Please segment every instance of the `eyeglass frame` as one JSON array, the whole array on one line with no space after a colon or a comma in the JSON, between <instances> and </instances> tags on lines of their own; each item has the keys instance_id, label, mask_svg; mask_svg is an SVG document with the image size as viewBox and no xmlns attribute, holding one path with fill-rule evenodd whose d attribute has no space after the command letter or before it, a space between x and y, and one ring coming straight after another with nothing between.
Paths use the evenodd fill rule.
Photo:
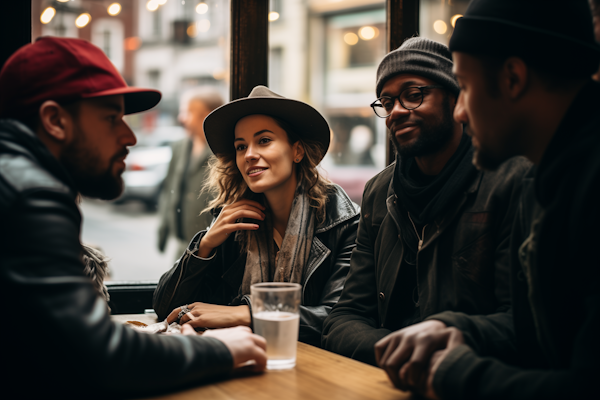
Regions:
<instances>
[{"instance_id":1,"label":"eyeglass frame","mask_svg":"<svg viewBox=\"0 0 600 400\"><path fill-rule=\"evenodd\" d=\"M402 90L398 96L382 96L376 99L370 106L373 110L376 116L380 118L387 118L392 114L393 110L385 116L381 116L376 112L375 107L379 106L383 109L383 106L380 99L385 98L389 99L394 101L394 108L396 103L396 99L400 103L402 107L409 111L416 109L422 105L424 100L425 96L422 89L428 89L437 88L444 89L444 86L438 85L425 85L423 86L413 86L407 87ZM421 102L417 106L412 108L408 108L405 106L400 98L402 95L402 93L409 89L413 89L415 88L419 89L421 93ZM380 104L376 104L379 100Z\"/></svg>"}]
</instances>

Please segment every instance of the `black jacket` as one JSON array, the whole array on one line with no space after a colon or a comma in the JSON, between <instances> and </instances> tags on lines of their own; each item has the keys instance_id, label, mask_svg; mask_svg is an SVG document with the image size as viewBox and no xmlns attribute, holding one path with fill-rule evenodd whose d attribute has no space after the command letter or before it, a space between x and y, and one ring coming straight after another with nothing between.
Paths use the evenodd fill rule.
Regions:
<instances>
[{"instance_id":1,"label":"black jacket","mask_svg":"<svg viewBox=\"0 0 600 400\"><path fill-rule=\"evenodd\" d=\"M76 203L77 192L67 172L32 131L16 121L0 119L0 302L6 311L0 340L2 344L3 390L18 389L18 397L88 398L137 394L178 389L206 378L224 374L232 369L232 357L224 343L212 338L153 335L141 333L111 321L106 304L97 294L90 279L85 275L81 255L80 232L81 216Z\"/></svg>"},{"instance_id":2,"label":"black jacket","mask_svg":"<svg viewBox=\"0 0 600 400\"><path fill-rule=\"evenodd\" d=\"M482 317L471 317L458 313L443 313L431 317L463 330L467 343L454 349L441 364L434 378L434 389L443 399L576 399L593 397L600 369L598 362L600 358L600 257L597 252L600 241L600 115L600 84L591 83L580 92L565 116L547 149L535 176L524 195L515 224L511 246L512 294L513 307L510 312Z\"/></svg>"},{"instance_id":3,"label":"black jacket","mask_svg":"<svg viewBox=\"0 0 600 400\"><path fill-rule=\"evenodd\" d=\"M417 254L415 299L419 304L417 322L433 314L446 310L462 311L471 314L487 314L509 309L510 304L508 261L509 235L521 191L521 179L531 164L520 156L507 162L497 172L477 172L467 189L448 206L445 216L426 226L423 247ZM400 234L402 230L414 230L407 213L394 192L394 163L367 183L364 193L356 247L352 255L350 272L340 300L325 322L323 332L323 348L375 365L374 344L395 329L403 328L397 324L399 309L395 308L394 296L398 296L401 262L407 250Z\"/></svg>"},{"instance_id":4,"label":"black jacket","mask_svg":"<svg viewBox=\"0 0 600 400\"><path fill-rule=\"evenodd\" d=\"M326 209L325 220L317 225L307 264L303 272L299 340L320 347L322 324L333 306L338 300L348 273L351 252L354 248L360 208L348 198L347 194L339 186L335 185L329 195ZM246 254L241 252L233 234L221 245L211 259L203 259L196 256L200 240L207 231L201 231L194 237L185 253L172 269L166 272L161 278L154 294L154 308L160 318L166 318L172 310L184 304L195 302L228 305L251 304L249 296L238 296L245 268Z\"/></svg>"}]
</instances>

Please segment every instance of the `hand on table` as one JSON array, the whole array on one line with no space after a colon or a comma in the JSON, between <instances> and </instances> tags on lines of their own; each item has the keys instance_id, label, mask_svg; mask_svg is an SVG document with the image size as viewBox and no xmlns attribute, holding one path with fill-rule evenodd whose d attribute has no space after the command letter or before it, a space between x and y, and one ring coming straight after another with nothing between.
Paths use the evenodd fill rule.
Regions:
<instances>
[{"instance_id":1,"label":"hand on table","mask_svg":"<svg viewBox=\"0 0 600 400\"><path fill-rule=\"evenodd\" d=\"M248 223L236 222L244 218L248 218L262 221L265 217L264 211L265 207L254 200L244 199L224 207L214 223L206 233L200 242L198 253L199 257L207 258L214 249L222 244L227 238L229 234L239 230L254 230L258 229L259 225L252 223Z\"/></svg>"},{"instance_id":2,"label":"hand on table","mask_svg":"<svg viewBox=\"0 0 600 400\"><path fill-rule=\"evenodd\" d=\"M266 340L262 337L252 333L251 328L239 326L232 328L208 330L202 335L205 337L213 337L223 342L229 350L233 358L235 368L241 367L248 368L253 371L263 371L266 367L267 360L266 351ZM186 328L187 325L184 325L182 330L188 331L192 328ZM255 364L246 364L251 360Z\"/></svg>"},{"instance_id":3,"label":"hand on table","mask_svg":"<svg viewBox=\"0 0 600 400\"><path fill-rule=\"evenodd\" d=\"M460 344L465 343L462 334L458 329L452 327L448 328L443 322L435 320L429 320L392 333L375 344L376 359L379 366L385 370L393 384L401 390L411 390L432 399L438 399L432 387L433 377L438 366L449 351Z\"/></svg>"},{"instance_id":4,"label":"hand on table","mask_svg":"<svg viewBox=\"0 0 600 400\"><path fill-rule=\"evenodd\" d=\"M187 306L191 311L185 314L178 322L182 325L189 325L195 328L201 327L210 328L224 328L242 325L243 326L250 326L251 322L250 311L248 305L234 306L225 306L196 302ZM169 314L167 321L169 324L176 321L179 313L182 307L178 307Z\"/></svg>"}]
</instances>

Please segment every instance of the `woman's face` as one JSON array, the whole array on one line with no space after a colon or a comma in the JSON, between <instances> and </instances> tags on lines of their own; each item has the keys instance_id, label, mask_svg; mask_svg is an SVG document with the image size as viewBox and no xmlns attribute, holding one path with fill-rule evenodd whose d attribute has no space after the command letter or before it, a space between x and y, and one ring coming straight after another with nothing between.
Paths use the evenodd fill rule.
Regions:
<instances>
[{"instance_id":1,"label":"woman's face","mask_svg":"<svg viewBox=\"0 0 600 400\"><path fill-rule=\"evenodd\" d=\"M234 142L237 166L249 188L256 193L266 193L276 191L294 191L297 184L295 169L295 163L302 159L303 151L299 141L291 146L286 132L271 117L263 115L251 115L242 119L236 124Z\"/></svg>"}]
</instances>

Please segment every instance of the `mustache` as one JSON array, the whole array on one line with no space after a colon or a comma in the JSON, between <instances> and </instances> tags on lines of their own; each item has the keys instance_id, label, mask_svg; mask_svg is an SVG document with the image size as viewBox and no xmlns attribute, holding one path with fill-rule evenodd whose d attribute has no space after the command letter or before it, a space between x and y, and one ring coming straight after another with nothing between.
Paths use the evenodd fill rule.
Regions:
<instances>
[{"instance_id":1,"label":"mustache","mask_svg":"<svg viewBox=\"0 0 600 400\"><path fill-rule=\"evenodd\" d=\"M121 158L126 158L129 153L129 149L125 148L123 148L123 149L113 156L112 159L113 162Z\"/></svg>"},{"instance_id":2,"label":"mustache","mask_svg":"<svg viewBox=\"0 0 600 400\"><path fill-rule=\"evenodd\" d=\"M406 119L408 120L398 121L393 121L389 129L391 133L395 133L395 131L399 129L402 125L406 125L408 124L417 126L421 127L423 123L423 119Z\"/></svg>"}]
</instances>

